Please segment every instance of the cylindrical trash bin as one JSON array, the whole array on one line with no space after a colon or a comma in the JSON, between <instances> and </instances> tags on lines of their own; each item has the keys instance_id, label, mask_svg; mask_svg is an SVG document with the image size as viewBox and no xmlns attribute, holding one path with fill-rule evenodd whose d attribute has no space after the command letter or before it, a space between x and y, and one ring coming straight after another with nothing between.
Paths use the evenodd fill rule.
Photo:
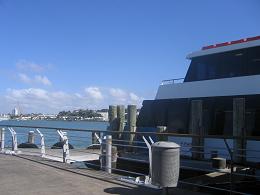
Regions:
<instances>
[{"instance_id":1,"label":"cylindrical trash bin","mask_svg":"<svg viewBox=\"0 0 260 195\"><path fill-rule=\"evenodd\" d=\"M161 141L162 142L157 142L153 144L152 145L152 175L151 173L152 179L152 184L159 187L176 187L178 182L179 175L180 161L180 146L177 144L173 142L169 142Z\"/></svg>"}]
</instances>

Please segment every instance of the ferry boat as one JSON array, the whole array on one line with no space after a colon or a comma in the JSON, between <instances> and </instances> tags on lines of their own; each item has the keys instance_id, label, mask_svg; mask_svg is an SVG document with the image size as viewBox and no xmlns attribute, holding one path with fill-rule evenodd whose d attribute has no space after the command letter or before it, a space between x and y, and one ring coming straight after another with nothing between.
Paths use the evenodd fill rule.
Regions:
<instances>
[{"instance_id":1,"label":"ferry boat","mask_svg":"<svg viewBox=\"0 0 260 195\"><path fill-rule=\"evenodd\" d=\"M155 100L145 100L139 114L137 125L140 131L142 128L162 126L167 126L167 132L183 134L190 134L192 130L192 118L191 110L193 100L201 100L202 104L202 118L201 127L206 135L225 135L230 136L234 135L233 124L233 110L234 98L242 98L244 101L245 116L243 130L242 134L246 136L260 136L260 36L248 38L206 46L200 50L190 53L187 57L191 62L185 77L181 79L164 80L160 85L156 95ZM240 150L247 150L246 154L247 156L246 161L260 162L260 152L254 151L260 147L260 141L252 140L247 140L245 146ZM210 154L215 146L217 148L225 147L223 139L205 138L203 145L205 154L204 158L210 158ZM169 139L178 143L183 146L188 146L192 144L192 138L183 137L169 137ZM227 150L216 150L221 154L228 158L228 154ZM236 147L233 139L227 141L231 147ZM187 152L191 155L191 148L187 148ZM240 134L236 136L242 136L240 131Z\"/></svg>"}]
</instances>

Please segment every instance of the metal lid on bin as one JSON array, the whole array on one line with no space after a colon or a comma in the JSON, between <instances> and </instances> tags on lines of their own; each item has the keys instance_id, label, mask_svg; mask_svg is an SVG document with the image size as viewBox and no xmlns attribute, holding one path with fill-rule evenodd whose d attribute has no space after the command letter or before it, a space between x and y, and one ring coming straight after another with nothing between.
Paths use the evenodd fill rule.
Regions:
<instances>
[{"instance_id":1,"label":"metal lid on bin","mask_svg":"<svg viewBox=\"0 0 260 195\"><path fill-rule=\"evenodd\" d=\"M173 142L161 141L159 142L155 142L157 143L152 144L152 147L163 148L179 148L181 147L177 144Z\"/></svg>"}]
</instances>

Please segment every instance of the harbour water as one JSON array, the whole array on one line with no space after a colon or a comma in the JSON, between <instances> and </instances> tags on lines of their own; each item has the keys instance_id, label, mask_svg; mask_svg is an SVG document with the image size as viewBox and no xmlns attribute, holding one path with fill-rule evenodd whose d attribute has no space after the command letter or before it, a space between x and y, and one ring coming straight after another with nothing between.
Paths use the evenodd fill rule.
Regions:
<instances>
[{"instance_id":1,"label":"harbour water","mask_svg":"<svg viewBox=\"0 0 260 195\"><path fill-rule=\"evenodd\" d=\"M5 121L0 121L0 125L13 125L30 126L35 127L33 126L47 127L68 128L77 129L98 130L96 131L102 130L106 130L108 123L106 122L81 121L56 121L34 120L19 121L13 120L7 120ZM73 131L68 131L69 141L75 148L85 148L91 144L91 132ZM52 129L45 128L40 130L45 137L45 141L46 147L50 147L54 144L59 141L59 137L57 131ZM29 131L35 130L35 128L19 128L14 128L17 134L18 144L22 143L27 142L28 136ZM5 143L7 147L11 147L12 142L11 135L8 129L6 129ZM35 136L35 142L37 145L40 144L40 136Z\"/></svg>"}]
</instances>

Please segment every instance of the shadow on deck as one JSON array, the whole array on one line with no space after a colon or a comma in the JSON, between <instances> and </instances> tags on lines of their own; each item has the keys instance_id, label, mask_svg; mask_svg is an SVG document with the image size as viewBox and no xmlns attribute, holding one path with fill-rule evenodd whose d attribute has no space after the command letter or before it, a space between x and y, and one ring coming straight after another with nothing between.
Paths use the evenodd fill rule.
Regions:
<instances>
[{"instance_id":1,"label":"shadow on deck","mask_svg":"<svg viewBox=\"0 0 260 195\"><path fill-rule=\"evenodd\" d=\"M27 156L23 155L15 156L0 154L0 185L1 187L0 194L11 195L15 194L38 195L51 195L55 194L72 195L80 195L86 194L90 195L95 194L112 194L127 195L129 194L154 195L163 193L159 190L155 190L150 188L142 187L118 181L118 175L110 174L101 171L97 171L89 169L79 169L72 166L71 165L45 159L39 157ZM202 193L193 192L176 188L170 190L170 194L200 194Z\"/></svg>"}]
</instances>

